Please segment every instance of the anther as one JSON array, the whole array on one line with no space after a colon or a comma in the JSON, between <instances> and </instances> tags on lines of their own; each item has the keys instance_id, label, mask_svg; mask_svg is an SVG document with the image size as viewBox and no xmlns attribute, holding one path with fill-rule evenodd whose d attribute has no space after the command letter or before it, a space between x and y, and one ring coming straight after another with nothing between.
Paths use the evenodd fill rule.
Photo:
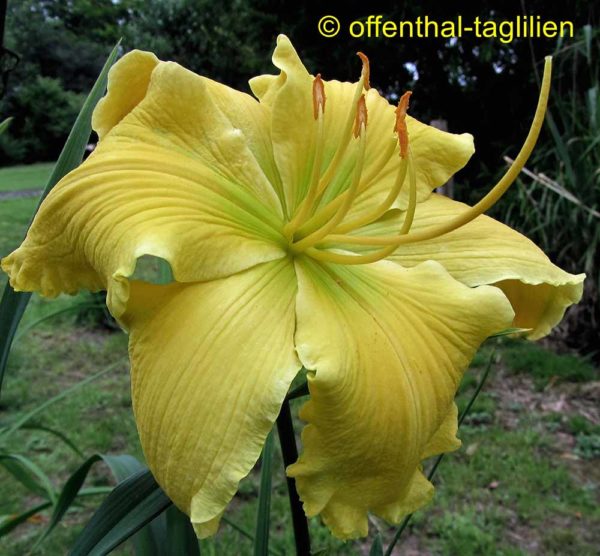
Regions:
<instances>
[{"instance_id":1,"label":"anther","mask_svg":"<svg viewBox=\"0 0 600 556\"><path fill-rule=\"evenodd\" d=\"M354 129L353 133L355 138L358 138L362 131L363 127L366 129L368 118L366 103L364 94L362 94L358 101L354 125Z\"/></svg>"},{"instance_id":2,"label":"anther","mask_svg":"<svg viewBox=\"0 0 600 556\"><path fill-rule=\"evenodd\" d=\"M317 74L313 81L313 111L314 119L316 120L320 114L324 113L326 98L323 82L321 78L321 74Z\"/></svg>"},{"instance_id":3,"label":"anther","mask_svg":"<svg viewBox=\"0 0 600 556\"><path fill-rule=\"evenodd\" d=\"M395 112L396 116L395 131L398 135L398 139L400 147L400 155L404 160L408 155L408 131L406 121L406 117L409 104L409 100L412 93L411 91L407 91L401 97Z\"/></svg>"},{"instance_id":4,"label":"anther","mask_svg":"<svg viewBox=\"0 0 600 556\"><path fill-rule=\"evenodd\" d=\"M368 57L363 53L359 51L357 54L361 60L363 64L362 74L364 85L365 90L370 90L370 65Z\"/></svg>"}]
</instances>

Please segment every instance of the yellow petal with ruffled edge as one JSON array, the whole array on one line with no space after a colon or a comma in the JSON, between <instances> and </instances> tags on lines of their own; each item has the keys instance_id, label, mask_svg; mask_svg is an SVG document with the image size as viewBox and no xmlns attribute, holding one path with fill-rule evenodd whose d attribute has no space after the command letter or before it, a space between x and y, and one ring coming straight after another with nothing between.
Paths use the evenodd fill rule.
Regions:
<instances>
[{"instance_id":1,"label":"yellow petal with ruffled edge","mask_svg":"<svg viewBox=\"0 0 600 556\"><path fill-rule=\"evenodd\" d=\"M108 290L108 306L116 317L122 313L128 296L128 278L134 271L137 258L145 254L165 258L171 265L175 279L181 282L202 281L229 275L259 263L285 256L280 202L261 164L268 168L271 164L268 158L258 160L267 149L269 121L259 104L250 97L200 77L173 63L160 63L154 68L144 97L125 117L121 87L125 87L127 72L134 73L139 64L140 74L149 69L148 57L135 52L120 61L113 71L109 91L96 117L106 134L89 159L59 182L42 205L22 246L2 261L2 267L10 276L13 287L18 290L38 291L47 296L75 292L80 288ZM239 104L228 111L224 98ZM243 107L246 112L245 120L238 113Z\"/></svg>"},{"instance_id":2,"label":"yellow petal with ruffled edge","mask_svg":"<svg viewBox=\"0 0 600 556\"><path fill-rule=\"evenodd\" d=\"M247 475L259 457L263 443L275 420L290 384L300 367L294 348L296 278L290 261L285 259L264 264L226 278L205 283L159 286L138 282L132 282L130 302L122 320L130 332L130 355L132 366L132 396L136 421L145 457L157 481L177 506L189 515L200 537L214 534L221 514L236 492L239 481Z\"/></svg>"},{"instance_id":3,"label":"yellow petal with ruffled edge","mask_svg":"<svg viewBox=\"0 0 600 556\"><path fill-rule=\"evenodd\" d=\"M584 274L572 275L551 263L547 256L531 241L516 231L487 216L483 215L459 229L435 239L400 246L390 258L407 267L416 265L426 260L437 260L457 279L469 286L488 284L496 285L502 289L509 299L515 311L513 326L532 329L528 336L532 339L538 339L546 335L562 318L567 307L579 301L582 295ZM468 206L434 193L431 198L417 207L411 233L441 224L466 210ZM389 233L383 231L384 226L388 231L399 226L401 220L388 219L387 223L371 226L369 233Z\"/></svg>"},{"instance_id":4,"label":"yellow petal with ruffled edge","mask_svg":"<svg viewBox=\"0 0 600 556\"><path fill-rule=\"evenodd\" d=\"M273 64L281 70L280 76L264 75L251 79L250 85L257 98L272 110L273 147L286 191L287 205L293 210L307 192L314 155L314 124L312 86L312 78L287 37L280 34L273 56ZM365 190L357 199L349 212L349 217L358 215L380 203L394 184L400 161L395 128L395 109L373 87L365 93L368 116L367 143L361 188ZM459 135L447 133L426 125L409 116L407 122L416 171L418 202L426 199L434 188L441 185L466 164L474 151L472 135L468 134ZM324 147L322 173L326 170L342 140L343 131L352 108L356 83L324 81L326 99L324 115ZM356 157L351 154L345 158L323 198L324 203L349 186ZM408 202L408 186L396 201L396 206L405 208Z\"/></svg>"},{"instance_id":5,"label":"yellow petal with ruffled edge","mask_svg":"<svg viewBox=\"0 0 600 556\"><path fill-rule=\"evenodd\" d=\"M301 418L309 422L302 434L304 450L297 463L288 468L288 473L295 477L307 516L320 514L337 538L351 538L367 535L367 512L372 512L394 523L429 501L433 488L420 472L420 461L427 456L456 448L456 415L453 399L462 375L479 345L486 337L511 325L513 314L509 303L499 289L491 287L469 288L454 279L436 262L428 262L412 269L404 269L395 263L386 261L360 267L320 265L305 259L296 262L298 286L296 346L300 359L309 372L310 401L301 409Z\"/></svg>"},{"instance_id":6,"label":"yellow petal with ruffled edge","mask_svg":"<svg viewBox=\"0 0 600 556\"><path fill-rule=\"evenodd\" d=\"M109 71L107 87L107 95L99 101L93 113L92 120L92 126L100 140L130 112L142 101L146 94L152 73L155 68L160 62L153 53L137 50L133 50L121 58Z\"/></svg>"}]
</instances>

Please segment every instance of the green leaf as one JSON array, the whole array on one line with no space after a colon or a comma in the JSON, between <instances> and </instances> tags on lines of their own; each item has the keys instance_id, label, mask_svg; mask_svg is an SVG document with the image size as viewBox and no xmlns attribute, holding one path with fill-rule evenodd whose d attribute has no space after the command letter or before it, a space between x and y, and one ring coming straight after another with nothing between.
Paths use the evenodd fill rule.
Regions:
<instances>
[{"instance_id":1,"label":"green leaf","mask_svg":"<svg viewBox=\"0 0 600 556\"><path fill-rule=\"evenodd\" d=\"M254 543L254 556L267 556L269 551L270 506L271 502L272 459L273 447L273 434L272 430L267 437L263 450L261 461L261 477L259 494L257 518Z\"/></svg>"},{"instance_id":2,"label":"green leaf","mask_svg":"<svg viewBox=\"0 0 600 556\"><path fill-rule=\"evenodd\" d=\"M56 499L56 495L51 482L47 475L33 462L24 456L17 454L0 454L0 463L11 475L31 492L48 500L53 504Z\"/></svg>"},{"instance_id":3,"label":"green leaf","mask_svg":"<svg viewBox=\"0 0 600 556\"><path fill-rule=\"evenodd\" d=\"M146 470L135 457L128 455L119 455L115 456L96 454L86 460L69 478L63 487L54 507L53 513L47 528L35 545L36 547L47 537L60 521L75 500L92 466L97 462L102 461L108 465L113 475L120 483L124 481L133 474ZM151 555L152 551L143 553Z\"/></svg>"},{"instance_id":4,"label":"green leaf","mask_svg":"<svg viewBox=\"0 0 600 556\"><path fill-rule=\"evenodd\" d=\"M32 517L37 514L52 506L52 502L44 502L20 514L8 518L0 523L0 537L1 537L9 533L19 525L25 522Z\"/></svg>"},{"instance_id":5,"label":"green leaf","mask_svg":"<svg viewBox=\"0 0 600 556\"><path fill-rule=\"evenodd\" d=\"M131 539L136 556L151 556L164 554L162 547L166 546L167 524L165 516L161 514L135 534ZM134 457L129 455L120 455L116 456L104 456L106 462L109 466L113 474L119 483L123 482L136 473L147 470L147 468Z\"/></svg>"},{"instance_id":6,"label":"green leaf","mask_svg":"<svg viewBox=\"0 0 600 556\"><path fill-rule=\"evenodd\" d=\"M171 267L167 261L163 259L159 259L158 264L158 284L167 284L173 281L173 276Z\"/></svg>"},{"instance_id":7,"label":"green leaf","mask_svg":"<svg viewBox=\"0 0 600 556\"><path fill-rule=\"evenodd\" d=\"M384 556L383 545L381 536L379 532L376 535L370 550L369 552L369 556Z\"/></svg>"},{"instance_id":8,"label":"green leaf","mask_svg":"<svg viewBox=\"0 0 600 556\"><path fill-rule=\"evenodd\" d=\"M172 504L156 482L149 470L138 472L119 484L109 495L91 519L77 539L73 548L70 553L71 556L97 556L106 554L122 543Z\"/></svg>"},{"instance_id":9,"label":"green leaf","mask_svg":"<svg viewBox=\"0 0 600 556\"><path fill-rule=\"evenodd\" d=\"M176 506L172 505L166 510L167 532L167 556L177 556L181 555L190 556L200 556L199 544L193 528L187 515L180 511Z\"/></svg>"},{"instance_id":10,"label":"green leaf","mask_svg":"<svg viewBox=\"0 0 600 556\"><path fill-rule=\"evenodd\" d=\"M12 117L8 117L0 123L0 135L6 131L10 125L11 122L13 118Z\"/></svg>"},{"instance_id":11,"label":"green leaf","mask_svg":"<svg viewBox=\"0 0 600 556\"><path fill-rule=\"evenodd\" d=\"M35 515L53 506L51 502L44 502L19 514L11 516L0 522L0 537L1 537L9 533L19 525L25 522ZM93 496L105 493L113 489L105 487L95 487L87 489L83 489L79 492L78 497Z\"/></svg>"},{"instance_id":12,"label":"green leaf","mask_svg":"<svg viewBox=\"0 0 600 556\"><path fill-rule=\"evenodd\" d=\"M97 80L87 98L78 116L46 186L40 198L40 204L54 186L61 178L80 164L91 133L91 118L93 110L104 93L106 87L108 72L117 57L119 43L112 50ZM15 292L9 284L7 284L0 302L0 392L10 349L16 330L31 296L31 293L23 292ZM35 213L39 209L38 203Z\"/></svg>"}]
</instances>

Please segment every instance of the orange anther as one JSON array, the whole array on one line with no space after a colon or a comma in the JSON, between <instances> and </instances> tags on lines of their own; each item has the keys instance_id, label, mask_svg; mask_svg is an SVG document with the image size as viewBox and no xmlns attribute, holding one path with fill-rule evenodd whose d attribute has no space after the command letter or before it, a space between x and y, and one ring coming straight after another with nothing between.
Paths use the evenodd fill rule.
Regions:
<instances>
[{"instance_id":1,"label":"orange anther","mask_svg":"<svg viewBox=\"0 0 600 556\"><path fill-rule=\"evenodd\" d=\"M368 57L363 53L359 51L357 54L360 58L363 64L362 74L364 77L364 86L365 90L370 90L370 65Z\"/></svg>"},{"instance_id":2,"label":"orange anther","mask_svg":"<svg viewBox=\"0 0 600 556\"><path fill-rule=\"evenodd\" d=\"M366 95L362 94L357 103L357 108L355 120L354 131L354 137L357 138L361 133L363 125L366 129L368 117L365 96Z\"/></svg>"},{"instance_id":3,"label":"orange anther","mask_svg":"<svg viewBox=\"0 0 600 556\"><path fill-rule=\"evenodd\" d=\"M409 140L406 122L406 117L409 104L409 100L412 93L411 91L406 91L401 97L395 112L396 116L395 131L398 135L398 139L400 147L400 157L405 159L408 154L408 146Z\"/></svg>"},{"instance_id":4,"label":"orange anther","mask_svg":"<svg viewBox=\"0 0 600 556\"><path fill-rule=\"evenodd\" d=\"M313 112L315 120L319 117L319 108L322 114L324 112L326 97L323 82L319 73L313 80Z\"/></svg>"}]
</instances>

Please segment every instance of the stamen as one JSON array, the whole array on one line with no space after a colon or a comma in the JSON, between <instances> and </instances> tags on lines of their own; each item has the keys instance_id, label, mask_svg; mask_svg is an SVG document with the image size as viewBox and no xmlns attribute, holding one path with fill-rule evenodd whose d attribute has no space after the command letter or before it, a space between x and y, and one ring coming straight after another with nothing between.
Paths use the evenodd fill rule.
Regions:
<instances>
[{"instance_id":1,"label":"stamen","mask_svg":"<svg viewBox=\"0 0 600 556\"><path fill-rule=\"evenodd\" d=\"M396 119L395 130L398 136L400 147L400 155L402 158L406 158L408 154L408 131L406 121L406 117L409 104L409 100L412 93L411 91L407 91L401 97L395 112L396 114Z\"/></svg>"},{"instance_id":2,"label":"stamen","mask_svg":"<svg viewBox=\"0 0 600 556\"><path fill-rule=\"evenodd\" d=\"M406 211L403 225L400 231L401 236L409 232L413 222L416 208L416 174L412 155L409 154L408 161L409 185L410 186L409 193L409 203Z\"/></svg>"},{"instance_id":3,"label":"stamen","mask_svg":"<svg viewBox=\"0 0 600 556\"><path fill-rule=\"evenodd\" d=\"M362 216L337 226L334 231L339 234L346 233L368 224L380 218L391 206L400 193L404 184L407 172L408 164L407 159L403 159L400 164L394 185L381 205Z\"/></svg>"},{"instance_id":4,"label":"stamen","mask_svg":"<svg viewBox=\"0 0 600 556\"><path fill-rule=\"evenodd\" d=\"M383 249L364 255L348 255L312 248L307 249L305 254L316 260L338 264L350 265L367 264L379 261L387 257L396 250L396 246L388 246Z\"/></svg>"},{"instance_id":5,"label":"stamen","mask_svg":"<svg viewBox=\"0 0 600 556\"><path fill-rule=\"evenodd\" d=\"M304 237L316 230L319 226L323 219L327 220L332 217L344 201L347 195L347 190L346 190L326 204L323 208L319 209L318 219L314 216L309 219L296 230L300 237ZM397 142L396 140L391 140L387 149L382 152L376 163L372 165L368 173L361 177L358 192L359 194L366 190L375 177L379 174L393 155Z\"/></svg>"},{"instance_id":6,"label":"stamen","mask_svg":"<svg viewBox=\"0 0 600 556\"><path fill-rule=\"evenodd\" d=\"M320 180L318 192L318 197L323 193L329 184L331 179L336 172L352 136L351 133L358 108L358 103L365 87L368 88L369 72L370 74L368 59L363 55L359 55L363 63L363 67L360 78L355 89L354 95L351 106L352 108L348 116L342 135L342 140L334 156L325 173Z\"/></svg>"},{"instance_id":7,"label":"stamen","mask_svg":"<svg viewBox=\"0 0 600 556\"><path fill-rule=\"evenodd\" d=\"M308 214L315 206L327 188L332 178L337 170L346 150L352 136L352 127L357 117L358 107L358 103L363 93L363 89L369 88L369 74L370 74L368 58L364 54L359 53L363 66L360 78L355 89L350 112L348 115L342 134L342 140L337 149L323 176L319 180L316 192L309 200L308 194L300 205L295 216L285 227L286 237L294 233L299 223L308 216ZM316 99L316 88L321 87L316 82L323 84L319 74L313 82L313 114L318 103ZM323 109L325 102L325 95L323 86ZM302 213L302 219L297 216Z\"/></svg>"},{"instance_id":8,"label":"stamen","mask_svg":"<svg viewBox=\"0 0 600 556\"><path fill-rule=\"evenodd\" d=\"M311 175L310 185L306 196L294 217L284 227L284 235L291 240L294 232L300 222L304 220L313 206L317 194L324 150L324 112L326 97L323 82L319 73L313 81L313 105L315 116L316 124L315 137L315 152Z\"/></svg>"},{"instance_id":9,"label":"stamen","mask_svg":"<svg viewBox=\"0 0 600 556\"><path fill-rule=\"evenodd\" d=\"M366 138L365 117L365 122L361 125L359 135L358 155L354 171L353 181L347 191L347 194L342 205L335 215L320 228L309 235L292 244L292 249L297 252L301 252L317 243L333 230L343 219L351 207L353 202L358 194L358 187L365 157Z\"/></svg>"},{"instance_id":10,"label":"stamen","mask_svg":"<svg viewBox=\"0 0 600 556\"><path fill-rule=\"evenodd\" d=\"M365 90L370 90L370 65L368 57L363 53L359 51L357 54L361 60L363 64L363 68L361 74L364 79L364 86Z\"/></svg>"},{"instance_id":11,"label":"stamen","mask_svg":"<svg viewBox=\"0 0 600 556\"><path fill-rule=\"evenodd\" d=\"M362 94L358 102L357 107L355 119L354 130L353 134L355 138L358 138L363 128L366 128L367 124L368 117L365 98L364 94Z\"/></svg>"},{"instance_id":12,"label":"stamen","mask_svg":"<svg viewBox=\"0 0 600 556\"><path fill-rule=\"evenodd\" d=\"M405 122L409 99L412 92L409 91L402 95L396 110L396 121L395 130L398 135L398 141L400 148L400 155L402 159L394 185L381 205L364 215L349 222L342 224L334 230L338 233L345 233L371 223L381 217L393 204L400 193L405 180L407 169L408 137L407 127ZM411 183L411 195L414 195L416 205L416 190L414 194ZM416 187L416 180L413 167L412 174Z\"/></svg>"},{"instance_id":13,"label":"stamen","mask_svg":"<svg viewBox=\"0 0 600 556\"><path fill-rule=\"evenodd\" d=\"M321 78L321 74L317 74L317 75L313 81L313 111L314 119L317 120L320 113L322 114L324 113L326 98L323 82Z\"/></svg>"},{"instance_id":14,"label":"stamen","mask_svg":"<svg viewBox=\"0 0 600 556\"><path fill-rule=\"evenodd\" d=\"M475 205L467 209L463 213L443 224L411 234L373 237L366 237L346 235L331 235L327 238L329 242L365 245L388 245L383 249L365 256L349 256L328 252L319 252L320 260L327 260L348 264L363 264L364 257L380 257L369 261L378 260L387 256L399 245L432 239L446 234L467 224L491 208L502 196L514 181L526 163L536 143L543 125L550 89L552 62L552 57L548 56L545 60L544 73L536 111L529 132L521 149L511 166L489 193ZM329 255L337 255L334 261ZM354 263L350 260L354 258L358 259ZM312 249L310 255L315 256ZM322 254L326 254L326 258L322 258Z\"/></svg>"}]
</instances>

